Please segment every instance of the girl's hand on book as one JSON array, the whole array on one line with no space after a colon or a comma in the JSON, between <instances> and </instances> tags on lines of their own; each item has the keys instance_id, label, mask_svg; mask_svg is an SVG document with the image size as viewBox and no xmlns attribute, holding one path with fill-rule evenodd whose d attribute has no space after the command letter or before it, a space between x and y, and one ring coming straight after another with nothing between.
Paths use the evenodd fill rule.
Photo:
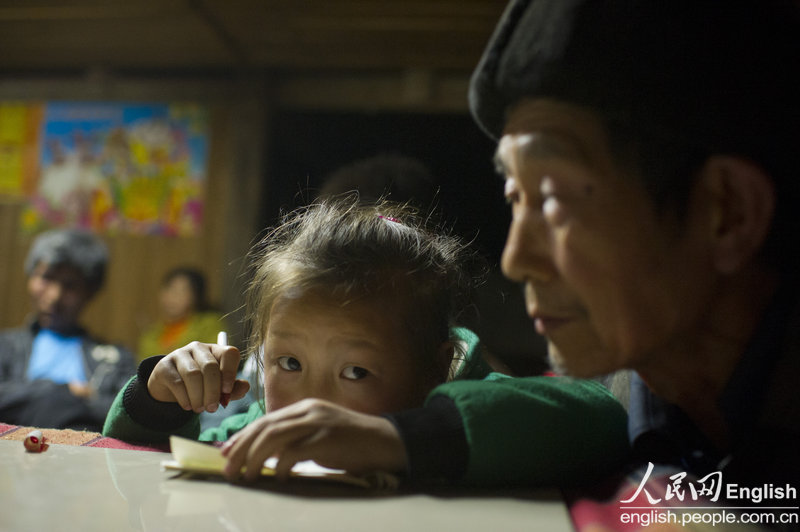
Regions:
<instances>
[{"instance_id":1,"label":"girl's hand on book","mask_svg":"<svg viewBox=\"0 0 800 532\"><path fill-rule=\"evenodd\" d=\"M224 473L229 480L236 480L242 467L246 467L245 480L257 479L264 461L273 456L277 457L276 476L284 479L288 477L293 466L299 461L312 460L325 467L344 470L354 474L362 474L375 471L400 472L406 468L406 455L404 446L399 434L392 423L386 418L360 413L320 399L306 399L267 414L249 425L230 439L222 448L222 454L229 459Z\"/></svg>"},{"instance_id":2,"label":"girl's hand on book","mask_svg":"<svg viewBox=\"0 0 800 532\"><path fill-rule=\"evenodd\" d=\"M166 402L176 402L184 409L199 413L203 411L215 412L223 394L230 394L230 400L242 399L251 386L246 380L236 379L240 357L239 349L231 346L193 342L184 347L176 350L158 362L148 380L147 387L150 394L156 400Z\"/></svg>"}]
</instances>

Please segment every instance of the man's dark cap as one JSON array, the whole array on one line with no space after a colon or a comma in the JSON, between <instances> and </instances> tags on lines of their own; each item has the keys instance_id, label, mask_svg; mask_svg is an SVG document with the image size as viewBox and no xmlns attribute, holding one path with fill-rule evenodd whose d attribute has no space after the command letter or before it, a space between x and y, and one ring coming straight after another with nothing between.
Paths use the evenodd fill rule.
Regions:
<instances>
[{"instance_id":1,"label":"man's dark cap","mask_svg":"<svg viewBox=\"0 0 800 532\"><path fill-rule=\"evenodd\" d=\"M501 136L508 110L523 98L551 98L587 107L605 120L615 120L634 128L633 134L667 135L708 150L721 150L770 158L797 152L800 90L796 75L800 62L800 28L797 1L751 0L512 0L504 13L472 77L469 96L471 112L484 131L496 140Z\"/></svg>"}]
</instances>

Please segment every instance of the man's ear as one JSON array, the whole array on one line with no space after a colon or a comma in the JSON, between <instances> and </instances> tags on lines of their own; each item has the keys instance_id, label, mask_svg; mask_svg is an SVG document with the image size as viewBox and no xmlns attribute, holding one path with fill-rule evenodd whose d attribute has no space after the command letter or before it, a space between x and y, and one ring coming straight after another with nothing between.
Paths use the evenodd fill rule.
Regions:
<instances>
[{"instance_id":1,"label":"man's ear","mask_svg":"<svg viewBox=\"0 0 800 532\"><path fill-rule=\"evenodd\" d=\"M765 240L770 229L774 213L776 199L773 181L763 168L744 158L724 155L716 155L708 158L701 171L700 182L710 195L712 202L712 239L714 243L713 255L714 265L719 272L728 274L736 271L757 255Z\"/></svg>"}]
</instances>

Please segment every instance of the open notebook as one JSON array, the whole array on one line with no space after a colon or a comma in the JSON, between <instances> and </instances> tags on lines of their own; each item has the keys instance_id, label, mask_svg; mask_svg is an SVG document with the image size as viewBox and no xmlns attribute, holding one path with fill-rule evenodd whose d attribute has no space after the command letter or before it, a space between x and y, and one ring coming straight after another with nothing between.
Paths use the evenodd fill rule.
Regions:
<instances>
[{"instance_id":1,"label":"open notebook","mask_svg":"<svg viewBox=\"0 0 800 532\"><path fill-rule=\"evenodd\" d=\"M173 460L163 461L161 465L164 469L192 473L221 476L226 462L219 448L192 440L176 436L170 436L170 443ZM296 464L292 470L292 476L298 478L306 478L338 482L366 488L393 489L398 486L399 480L396 476L386 473L377 473L364 476L358 476L350 474L345 471L326 468L319 465L312 461L304 461ZM272 458L266 461L260 475L267 477L274 476L276 471L270 466L276 463L276 459Z\"/></svg>"}]
</instances>

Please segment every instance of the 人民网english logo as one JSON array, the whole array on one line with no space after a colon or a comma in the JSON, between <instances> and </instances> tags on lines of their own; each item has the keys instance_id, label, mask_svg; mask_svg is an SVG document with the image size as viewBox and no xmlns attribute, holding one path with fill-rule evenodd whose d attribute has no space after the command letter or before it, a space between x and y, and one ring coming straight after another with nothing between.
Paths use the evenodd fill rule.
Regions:
<instances>
[{"instance_id":1,"label":"\u4eba\u6c11\u7f51english logo","mask_svg":"<svg viewBox=\"0 0 800 532\"><path fill-rule=\"evenodd\" d=\"M651 524L704 524L717 525L742 523L763 525L792 524L800 523L797 488L789 484L774 484L766 483L756 486L747 486L736 483L725 483L722 471L716 471L698 479L691 478L686 472L674 472L674 468L662 474L654 474L654 464L650 462L635 491L631 496L620 500L620 518L623 523L647 526Z\"/></svg>"}]
</instances>

